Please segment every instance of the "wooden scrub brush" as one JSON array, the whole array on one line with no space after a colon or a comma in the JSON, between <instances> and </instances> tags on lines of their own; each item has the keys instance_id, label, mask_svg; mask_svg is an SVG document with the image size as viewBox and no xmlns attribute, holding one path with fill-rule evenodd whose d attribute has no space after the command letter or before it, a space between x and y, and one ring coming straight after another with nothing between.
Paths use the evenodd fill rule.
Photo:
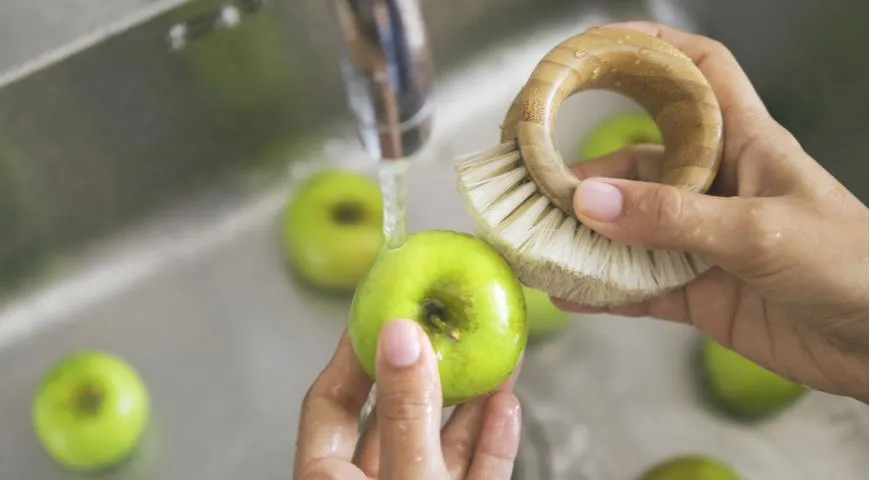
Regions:
<instances>
[{"instance_id":1,"label":"wooden scrub brush","mask_svg":"<svg viewBox=\"0 0 870 480\"><path fill-rule=\"evenodd\" d=\"M611 241L580 223L573 212L572 195L579 182L564 162L554 143L554 126L560 103L574 93L591 90L608 90L628 96L647 110L660 128L665 149L660 183L704 194L717 174L722 152L722 114L713 90L693 61L675 47L659 38L632 30L613 27L596 27L567 39L545 54L511 105L501 127L501 142L498 146L457 159L458 187L478 225L478 234L500 252L512 266L522 282L556 297L595 307L614 306L642 301L686 284L710 267L691 252L652 250Z\"/></svg>"}]
</instances>

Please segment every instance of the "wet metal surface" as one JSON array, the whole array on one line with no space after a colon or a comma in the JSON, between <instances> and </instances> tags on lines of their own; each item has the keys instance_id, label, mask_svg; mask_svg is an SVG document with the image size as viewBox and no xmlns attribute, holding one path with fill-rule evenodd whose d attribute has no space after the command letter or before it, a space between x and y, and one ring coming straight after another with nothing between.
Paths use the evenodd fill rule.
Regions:
<instances>
[{"instance_id":1,"label":"wet metal surface","mask_svg":"<svg viewBox=\"0 0 870 480\"><path fill-rule=\"evenodd\" d=\"M38 446L29 425L29 404L39 375L61 355L79 348L104 348L122 355L140 370L152 393L155 417L145 443L130 462L100 479L289 479L299 403L306 389L330 356L346 318L348 299L324 297L304 289L287 275L279 252L277 216L288 189L309 170L335 163L377 174L342 113L341 81L327 32L305 44L310 27L295 29L305 19L325 19L313 2L275 3L276 37L261 33L268 20L257 20L260 34L212 36L190 45L183 58L166 53L165 32L204 4L196 2L0 90L0 183L10 200L0 204L0 262L8 272L14 259L63 252L45 277L12 276L0 310L0 479L77 479L51 462ZM528 416L520 470L531 480L551 471L555 478L630 479L653 460L688 449L715 454L733 462L751 479L860 479L867 468L867 407L821 394L811 394L776 420L754 429L730 423L700 408L688 376L694 334L683 326L608 317L583 317L558 338L529 351L518 388ZM434 41L439 76L432 141L408 174L408 231L435 228L472 229L456 190L449 158L493 144L498 138L498 121L535 62L563 37L610 18L572 2L548 4L561 18L527 15L548 27L515 25L528 3L516 0L493 10L491 2L424 2ZM692 21L685 26L713 28L736 43L735 51L757 72L757 83L770 92L779 84L780 113L858 195L866 195L864 124L842 123L864 111L860 101L828 122L801 120L801 112L823 113L844 102L850 83L829 83L820 103L793 83L806 69L793 55L781 72L765 59L782 58L788 42L772 39L762 47L733 33L742 23L735 11L696 2L681 16L655 2L610 2L619 17L646 4L659 19ZM636 108L632 103L612 95L587 94L565 102L557 134L565 157L570 158L582 133L612 112ZM220 51L244 37L251 41L233 59L277 42L286 47L284 61L270 70L218 70L214 77L191 77L185 62ZM806 2L794 2L782 15L801 20L814 14ZM822 142L828 123L838 124L843 142ZM829 3L829 18L845 14L852 5L844 0ZM248 85L241 98L224 96L232 84ZM801 34L786 24L780 37L790 41ZM836 66L866 74L866 64ZM763 33L749 24L746 29L757 40ZM289 92L317 91L301 100ZM844 35L818 38L849 43ZM489 18L488 28L469 29Z\"/></svg>"}]
</instances>

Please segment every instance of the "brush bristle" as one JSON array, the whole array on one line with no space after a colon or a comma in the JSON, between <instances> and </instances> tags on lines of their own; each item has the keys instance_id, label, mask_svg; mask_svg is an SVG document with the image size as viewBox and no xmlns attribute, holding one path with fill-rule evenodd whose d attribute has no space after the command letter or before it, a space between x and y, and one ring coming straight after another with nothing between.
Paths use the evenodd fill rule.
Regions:
<instances>
[{"instance_id":1,"label":"brush bristle","mask_svg":"<svg viewBox=\"0 0 870 480\"><path fill-rule=\"evenodd\" d=\"M594 307L615 306L639 302L679 287L695 278L710 267L695 254L677 251L654 251L615 242L598 234L561 210L540 192L525 168L514 141L457 159L456 165L460 193L465 197L467 208L477 223L479 235L503 255L514 269L522 282L556 297Z\"/></svg>"}]
</instances>

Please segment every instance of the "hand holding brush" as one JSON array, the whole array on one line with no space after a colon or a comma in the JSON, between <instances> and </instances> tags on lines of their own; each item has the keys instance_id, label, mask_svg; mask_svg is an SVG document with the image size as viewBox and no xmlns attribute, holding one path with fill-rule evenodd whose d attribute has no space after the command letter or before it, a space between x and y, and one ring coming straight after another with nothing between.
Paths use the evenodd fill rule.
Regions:
<instances>
[{"instance_id":1,"label":"hand holding brush","mask_svg":"<svg viewBox=\"0 0 870 480\"><path fill-rule=\"evenodd\" d=\"M720 343L779 374L814 388L867 401L868 355L868 208L804 151L792 135L771 117L749 80L726 46L709 39L648 22L619 25L659 37L681 49L698 65L714 91L722 108L724 148L719 172L707 196L651 181L659 177L663 150L659 146L634 146L571 168L580 181L573 193L573 211L581 223L610 240L649 249L666 249L693 252L713 267L682 287L641 302L597 308L554 299L558 307L576 312L606 312L629 316L647 316L694 325Z\"/></svg>"}]
</instances>

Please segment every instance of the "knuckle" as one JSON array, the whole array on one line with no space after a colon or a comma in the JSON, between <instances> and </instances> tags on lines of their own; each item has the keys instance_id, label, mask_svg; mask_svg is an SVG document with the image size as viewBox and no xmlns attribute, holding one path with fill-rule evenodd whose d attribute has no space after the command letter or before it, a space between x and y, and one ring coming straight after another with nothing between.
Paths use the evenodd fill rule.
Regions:
<instances>
[{"instance_id":1,"label":"knuckle","mask_svg":"<svg viewBox=\"0 0 870 480\"><path fill-rule=\"evenodd\" d=\"M708 57L715 58L726 58L733 57L733 55L729 48L723 43L721 41L707 37L707 41L704 49L708 52Z\"/></svg>"},{"instance_id":2,"label":"knuckle","mask_svg":"<svg viewBox=\"0 0 870 480\"><path fill-rule=\"evenodd\" d=\"M680 191L675 188L661 187L653 189L649 197L647 211L656 227L667 227L678 225L686 215L686 201Z\"/></svg>"},{"instance_id":3,"label":"knuckle","mask_svg":"<svg viewBox=\"0 0 870 480\"><path fill-rule=\"evenodd\" d=\"M303 398L301 413L304 415L311 411L318 411L322 408L329 408L335 410L343 410L350 411L354 409L354 398L342 390L341 387L332 387L326 384L323 379L318 379L311 385Z\"/></svg>"},{"instance_id":4,"label":"knuckle","mask_svg":"<svg viewBox=\"0 0 870 480\"><path fill-rule=\"evenodd\" d=\"M415 395L403 390L395 390L397 391L379 392L377 412L379 419L388 422L417 422L426 419L431 413L433 409L431 403L427 397Z\"/></svg>"}]
</instances>

